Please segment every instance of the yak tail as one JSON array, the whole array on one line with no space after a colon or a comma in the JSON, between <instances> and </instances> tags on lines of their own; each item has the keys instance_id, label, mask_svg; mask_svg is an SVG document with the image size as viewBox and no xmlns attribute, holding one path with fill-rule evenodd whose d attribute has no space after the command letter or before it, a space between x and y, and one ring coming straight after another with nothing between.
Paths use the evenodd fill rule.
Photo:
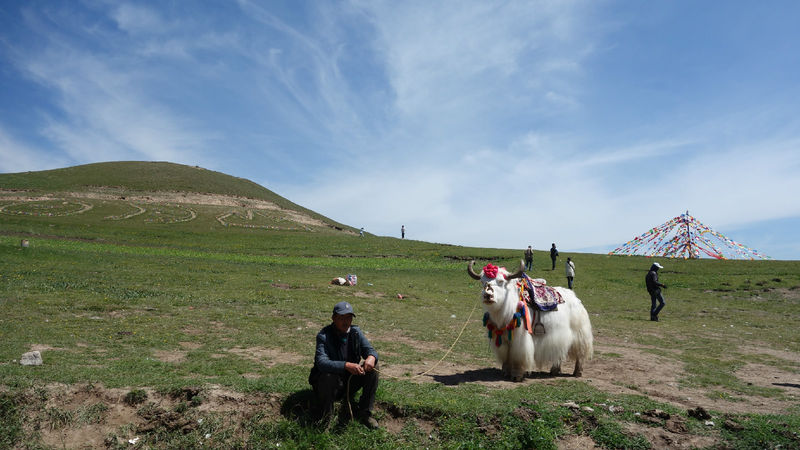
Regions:
<instances>
[{"instance_id":1,"label":"yak tail","mask_svg":"<svg viewBox=\"0 0 800 450\"><path fill-rule=\"evenodd\" d=\"M588 313L579 301L573 307L571 321L571 327L573 335L573 344L570 350L570 357L576 360L590 360L593 356L593 337L591 324Z\"/></svg>"},{"instance_id":2,"label":"yak tail","mask_svg":"<svg viewBox=\"0 0 800 450\"><path fill-rule=\"evenodd\" d=\"M590 360L593 356L593 339L590 326L588 330L581 329L579 330L575 330L573 345L570 352L570 356L575 360Z\"/></svg>"}]
</instances>

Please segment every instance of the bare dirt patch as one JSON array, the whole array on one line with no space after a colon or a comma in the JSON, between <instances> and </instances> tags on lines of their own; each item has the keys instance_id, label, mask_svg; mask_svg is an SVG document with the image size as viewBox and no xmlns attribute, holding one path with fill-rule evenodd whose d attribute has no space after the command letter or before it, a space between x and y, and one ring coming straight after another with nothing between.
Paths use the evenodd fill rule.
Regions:
<instances>
[{"instance_id":1,"label":"bare dirt patch","mask_svg":"<svg viewBox=\"0 0 800 450\"><path fill-rule=\"evenodd\" d=\"M590 436L580 435L568 435L558 440L557 444L558 450L577 450L594 449L598 448Z\"/></svg>"},{"instance_id":2,"label":"bare dirt patch","mask_svg":"<svg viewBox=\"0 0 800 450\"><path fill-rule=\"evenodd\" d=\"M52 350L62 350L64 349L53 347L48 345L40 344L31 344L30 350L28 351L40 351L40 352Z\"/></svg>"},{"instance_id":3,"label":"bare dirt patch","mask_svg":"<svg viewBox=\"0 0 800 450\"><path fill-rule=\"evenodd\" d=\"M796 286L788 289L780 288L775 289L780 295L788 300L796 300L800 299L800 286Z\"/></svg>"},{"instance_id":4,"label":"bare dirt patch","mask_svg":"<svg viewBox=\"0 0 800 450\"><path fill-rule=\"evenodd\" d=\"M166 350L157 350L153 353L155 358L163 362L172 363L180 363L186 361L187 351L174 350L170 351Z\"/></svg>"},{"instance_id":5,"label":"bare dirt patch","mask_svg":"<svg viewBox=\"0 0 800 450\"><path fill-rule=\"evenodd\" d=\"M686 369L679 362L650 353L629 343L624 343L607 338L601 338L596 341L595 348L600 354L590 363L584 373L584 380L605 392L645 395L652 399L672 404L687 409L700 406L706 409L738 413L760 413L764 414L784 412L796 404L798 389L785 387L787 398L750 396L730 392L731 399L710 395L721 388L687 387L679 383ZM791 384L798 380L798 375L787 372L772 366L761 365L754 371L740 371L735 374L744 384L767 385L767 380L775 387L775 381L780 380ZM780 354L789 364L796 365L800 362L800 355L786 352ZM738 348L746 353L756 348ZM603 356L604 353L615 356Z\"/></svg>"},{"instance_id":6,"label":"bare dirt patch","mask_svg":"<svg viewBox=\"0 0 800 450\"><path fill-rule=\"evenodd\" d=\"M748 383L756 386L781 389L789 396L796 400L800 398L800 375L796 372L790 372L779 369L775 367L762 364L757 364L749 363L736 371L736 376L740 379Z\"/></svg>"},{"instance_id":7,"label":"bare dirt patch","mask_svg":"<svg viewBox=\"0 0 800 450\"><path fill-rule=\"evenodd\" d=\"M193 342L178 342L182 349L183 348L189 350L194 350L202 347L202 344L197 343Z\"/></svg>"},{"instance_id":8,"label":"bare dirt patch","mask_svg":"<svg viewBox=\"0 0 800 450\"><path fill-rule=\"evenodd\" d=\"M244 437L245 431L235 425L257 415L273 420L281 415L281 398L274 394L251 393L245 394L229 391L214 385L206 389L186 388L176 393L162 394L146 389L146 400L135 405L125 401L130 389L109 389L96 385L50 385L45 388L47 401L39 407L32 408L35 413L26 423L29 431L38 430L42 443L49 448L105 448L111 445L128 445L128 441L160 429L175 430L180 429L183 433L199 430L203 422L212 415L237 433ZM181 412L175 407L197 396L203 399L199 406ZM37 395L31 392L29 396L32 403L42 398L41 393Z\"/></svg>"},{"instance_id":9,"label":"bare dirt patch","mask_svg":"<svg viewBox=\"0 0 800 450\"><path fill-rule=\"evenodd\" d=\"M662 426L649 426L644 424L632 423L626 423L625 430L631 434L640 434L646 437L653 449L683 449L710 448L716 443L716 439L710 436L700 436L692 434L669 431Z\"/></svg>"}]
</instances>

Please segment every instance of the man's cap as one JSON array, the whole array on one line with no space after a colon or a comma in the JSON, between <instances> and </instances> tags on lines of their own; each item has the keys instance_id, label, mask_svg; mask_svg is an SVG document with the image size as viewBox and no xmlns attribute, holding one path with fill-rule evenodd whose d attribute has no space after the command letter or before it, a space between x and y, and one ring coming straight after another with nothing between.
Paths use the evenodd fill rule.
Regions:
<instances>
[{"instance_id":1,"label":"man's cap","mask_svg":"<svg viewBox=\"0 0 800 450\"><path fill-rule=\"evenodd\" d=\"M333 314L338 315L345 315L350 314L355 315L352 305L347 302L343 301L336 304L333 309Z\"/></svg>"},{"instance_id":2,"label":"man's cap","mask_svg":"<svg viewBox=\"0 0 800 450\"><path fill-rule=\"evenodd\" d=\"M660 269L664 267L660 265L660 264L656 262L652 265Z\"/></svg>"}]
</instances>

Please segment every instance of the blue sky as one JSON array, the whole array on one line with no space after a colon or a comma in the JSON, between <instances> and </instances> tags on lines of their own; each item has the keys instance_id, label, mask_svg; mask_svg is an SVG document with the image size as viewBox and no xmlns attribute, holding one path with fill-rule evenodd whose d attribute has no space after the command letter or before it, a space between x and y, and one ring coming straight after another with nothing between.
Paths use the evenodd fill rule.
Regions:
<instances>
[{"instance_id":1,"label":"blue sky","mask_svg":"<svg viewBox=\"0 0 800 450\"><path fill-rule=\"evenodd\" d=\"M403 224L410 239L486 247L547 249L555 241L562 251L605 252L687 210L709 227L776 259L800 259L800 50L800 3L727 1L534 1L526 2L306 1L5 1L0 6L0 173L51 169L101 161L150 160L196 165L251 180L338 221L378 234L397 236Z\"/></svg>"}]
</instances>

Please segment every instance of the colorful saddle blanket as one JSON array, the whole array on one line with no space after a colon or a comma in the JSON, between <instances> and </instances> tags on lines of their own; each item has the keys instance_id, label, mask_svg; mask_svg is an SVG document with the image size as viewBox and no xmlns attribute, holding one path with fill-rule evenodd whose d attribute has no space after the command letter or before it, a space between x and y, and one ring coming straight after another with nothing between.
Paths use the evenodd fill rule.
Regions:
<instances>
[{"instance_id":1,"label":"colorful saddle blanket","mask_svg":"<svg viewBox=\"0 0 800 450\"><path fill-rule=\"evenodd\" d=\"M546 281L541 279L532 279L524 273L518 282L520 290L520 300L524 302L532 307L541 311L548 311L557 310L558 304L565 303L560 293L553 288L546 285Z\"/></svg>"}]
</instances>

